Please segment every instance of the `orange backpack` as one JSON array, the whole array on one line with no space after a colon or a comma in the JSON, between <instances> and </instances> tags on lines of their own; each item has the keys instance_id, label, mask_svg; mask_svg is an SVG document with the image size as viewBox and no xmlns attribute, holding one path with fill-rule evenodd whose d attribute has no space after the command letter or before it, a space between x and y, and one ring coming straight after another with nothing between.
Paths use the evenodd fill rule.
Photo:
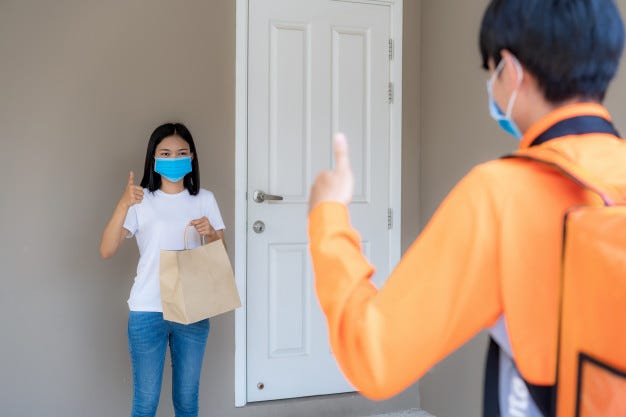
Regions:
<instances>
[{"instance_id":1,"label":"orange backpack","mask_svg":"<svg viewBox=\"0 0 626 417\"><path fill-rule=\"evenodd\" d=\"M528 159L550 165L581 186L599 196L598 205L571 207L564 217L562 258L558 355L557 360L556 417L626 417L626 195L621 191L586 172L553 149L534 147L514 153L511 157Z\"/></svg>"}]
</instances>

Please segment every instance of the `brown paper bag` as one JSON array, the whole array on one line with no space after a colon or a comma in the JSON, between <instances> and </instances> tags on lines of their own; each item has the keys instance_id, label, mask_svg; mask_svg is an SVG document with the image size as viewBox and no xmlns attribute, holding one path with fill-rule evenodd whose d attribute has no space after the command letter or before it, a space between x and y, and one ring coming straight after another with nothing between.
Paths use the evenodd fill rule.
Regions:
<instances>
[{"instance_id":1,"label":"brown paper bag","mask_svg":"<svg viewBox=\"0 0 626 417\"><path fill-rule=\"evenodd\" d=\"M163 310L163 319L184 324L189 324L233 310L241 306L240 298L237 289L231 265L222 240L218 240L196 248L176 251L160 250L160 278L161 298ZM187 230L185 230L185 247L187 247Z\"/></svg>"}]
</instances>

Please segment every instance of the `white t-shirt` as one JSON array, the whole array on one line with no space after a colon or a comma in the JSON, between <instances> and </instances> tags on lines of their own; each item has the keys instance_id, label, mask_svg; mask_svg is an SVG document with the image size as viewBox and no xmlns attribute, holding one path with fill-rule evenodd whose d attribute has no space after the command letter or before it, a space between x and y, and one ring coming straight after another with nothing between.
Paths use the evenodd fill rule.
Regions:
<instances>
[{"instance_id":1,"label":"white t-shirt","mask_svg":"<svg viewBox=\"0 0 626 417\"><path fill-rule=\"evenodd\" d=\"M160 250L181 250L185 248L184 237L185 229L191 220L197 219L206 216L215 230L224 230L224 224L216 201L213 193L201 188L196 196L191 196L186 188L183 192L176 194L168 194L158 190L153 193L144 188L144 196L141 203L131 206L127 214L123 227L129 231L129 239L135 235L140 254L135 280L128 300L128 304L131 311L139 311L162 312L159 275L160 261ZM188 231L188 248L194 248L200 246L200 236L192 225Z\"/></svg>"}]
</instances>

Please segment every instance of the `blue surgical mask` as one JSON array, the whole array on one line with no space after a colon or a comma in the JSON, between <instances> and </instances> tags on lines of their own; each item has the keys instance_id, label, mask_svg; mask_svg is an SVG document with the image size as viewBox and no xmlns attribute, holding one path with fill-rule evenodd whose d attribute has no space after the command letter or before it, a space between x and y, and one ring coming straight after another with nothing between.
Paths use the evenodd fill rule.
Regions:
<instances>
[{"instance_id":1,"label":"blue surgical mask","mask_svg":"<svg viewBox=\"0 0 626 417\"><path fill-rule=\"evenodd\" d=\"M514 62L518 73L518 80L517 85L510 99L505 114L498 106L493 96L492 86L495 79L502 70L504 66L504 59L501 59L492 76L487 82L487 88L489 99L489 108L491 117L499 124L502 129L519 140L524 136L512 118L512 112L522 80L523 75L523 71L518 61L514 58Z\"/></svg>"},{"instance_id":2,"label":"blue surgical mask","mask_svg":"<svg viewBox=\"0 0 626 417\"><path fill-rule=\"evenodd\" d=\"M155 166L154 168L155 172L159 174L171 182L178 182L186 175L192 171L191 156L176 158L155 158Z\"/></svg>"}]
</instances>

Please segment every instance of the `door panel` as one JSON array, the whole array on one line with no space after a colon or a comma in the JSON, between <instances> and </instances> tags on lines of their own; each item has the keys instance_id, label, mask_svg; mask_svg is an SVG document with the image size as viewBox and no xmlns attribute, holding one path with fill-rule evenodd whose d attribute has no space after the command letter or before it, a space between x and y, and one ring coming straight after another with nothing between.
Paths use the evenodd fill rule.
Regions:
<instances>
[{"instance_id":1,"label":"door panel","mask_svg":"<svg viewBox=\"0 0 626 417\"><path fill-rule=\"evenodd\" d=\"M308 193L314 176L321 170L331 168L333 164L331 137L334 131L343 131L348 135L356 182L355 199L350 208L353 223L362 234L364 251L378 268L379 277L388 275L389 234L387 228L389 169L389 105L387 95L390 65L387 48L390 30L390 7L386 5L322 0L251 0L249 5L248 130L247 334L247 401L256 401L353 391L338 369L329 347L326 322L316 299L307 240ZM259 190L284 199L259 202L254 200L254 193ZM259 220L266 225L262 233L254 232L252 225Z\"/></svg>"}]
</instances>

